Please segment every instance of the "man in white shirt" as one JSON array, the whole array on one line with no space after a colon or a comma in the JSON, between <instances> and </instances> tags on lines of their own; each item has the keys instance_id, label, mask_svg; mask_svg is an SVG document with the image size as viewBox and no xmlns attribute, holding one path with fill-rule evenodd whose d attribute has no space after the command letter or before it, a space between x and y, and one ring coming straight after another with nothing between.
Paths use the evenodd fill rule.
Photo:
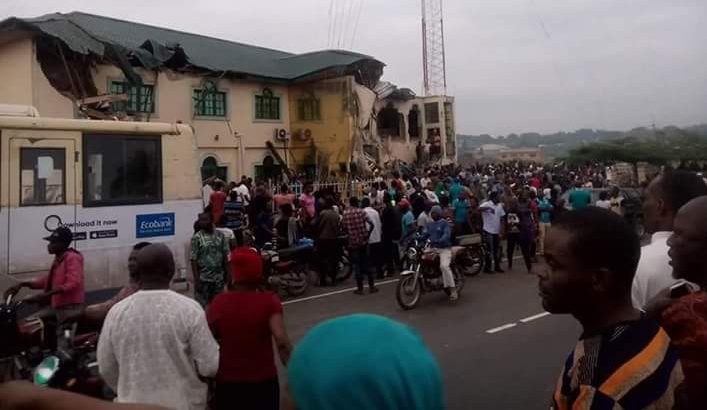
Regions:
<instances>
[{"instance_id":1,"label":"man in white shirt","mask_svg":"<svg viewBox=\"0 0 707 410\"><path fill-rule=\"evenodd\" d=\"M425 186L425 188L424 192L427 198L427 200L433 204L439 204L439 199L435 192L434 187L433 187L431 182Z\"/></svg>"},{"instance_id":2,"label":"man in white shirt","mask_svg":"<svg viewBox=\"0 0 707 410\"><path fill-rule=\"evenodd\" d=\"M168 289L175 270L172 253L165 244L152 244L140 250L137 256L137 271L140 290L112 307L105 320L97 350L99 372L108 385L117 393L117 402L154 404L180 410L202 410L206 407L207 387L199 377L215 377L219 362L219 347L209 329L204 311L197 302Z\"/></svg>"},{"instance_id":3,"label":"man in white shirt","mask_svg":"<svg viewBox=\"0 0 707 410\"><path fill-rule=\"evenodd\" d=\"M492 273L492 255L496 273L504 273L500 266L501 259L500 252L500 236L502 229L502 219L506 214L502 204L499 200L498 192L492 191L489 196L489 200L481 204L479 209L482 213L483 225L483 238L487 247L487 251L485 265L485 273Z\"/></svg>"},{"instance_id":4,"label":"man in white shirt","mask_svg":"<svg viewBox=\"0 0 707 410\"><path fill-rule=\"evenodd\" d=\"M372 226L368 240L369 250L371 257L371 261L376 270L376 274L379 279L384 277L384 263L382 237L382 224L379 212L372 207L370 199L368 197L364 197L361 202L361 204Z\"/></svg>"},{"instance_id":5,"label":"man in white shirt","mask_svg":"<svg viewBox=\"0 0 707 410\"><path fill-rule=\"evenodd\" d=\"M645 190L645 198L643 204L643 218L645 231L652 234L651 243L643 247L641 251L641 256L632 287L632 300L635 308L643 307L662 290L675 284L677 280L672 277L672 268L669 263L667 240L671 236L673 228L673 220L679 209L689 201L699 196L707 195L707 186L696 173L685 171L673 171L656 177Z\"/></svg>"},{"instance_id":6,"label":"man in white shirt","mask_svg":"<svg viewBox=\"0 0 707 410\"><path fill-rule=\"evenodd\" d=\"M212 185L216 178L214 177L210 177L203 181L202 192L202 203L204 210L208 207L210 203L210 196L214 191Z\"/></svg>"},{"instance_id":7,"label":"man in white shirt","mask_svg":"<svg viewBox=\"0 0 707 410\"><path fill-rule=\"evenodd\" d=\"M248 187L244 182L245 181L240 181L239 183L233 190L237 192L244 206L248 206L250 202L251 198L250 197L250 193Z\"/></svg>"}]
</instances>

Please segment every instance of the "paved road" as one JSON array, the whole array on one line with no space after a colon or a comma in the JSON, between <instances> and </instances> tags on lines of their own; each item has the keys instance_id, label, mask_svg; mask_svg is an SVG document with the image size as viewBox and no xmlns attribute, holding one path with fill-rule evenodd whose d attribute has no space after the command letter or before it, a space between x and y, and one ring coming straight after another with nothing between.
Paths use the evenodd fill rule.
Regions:
<instances>
[{"instance_id":1,"label":"paved road","mask_svg":"<svg viewBox=\"0 0 707 410\"><path fill-rule=\"evenodd\" d=\"M487 409L547 409L550 396L561 365L579 334L579 327L570 316L535 316L543 313L537 293L537 277L518 271L489 275L483 274L468 280L460 299L456 305L450 305L441 292L424 295L420 304L414 311L403 311L397 305L395 298L395 283L383 284L379 293L374 295L357 296L348 291L318 298L288 301L285 306L286 320L291 337L296 341L320 321L342 315L364 312L384 315L406 323L417 329L439 360L444 374L450 410Z\"/></svg>"}]
</instances>

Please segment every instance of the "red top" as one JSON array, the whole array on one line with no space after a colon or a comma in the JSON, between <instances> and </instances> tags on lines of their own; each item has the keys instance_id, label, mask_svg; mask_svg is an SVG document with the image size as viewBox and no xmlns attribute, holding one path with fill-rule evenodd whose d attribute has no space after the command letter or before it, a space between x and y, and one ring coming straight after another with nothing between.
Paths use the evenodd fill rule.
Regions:
<instances>
[{"instance_id":1,"label":"red top","mask_svg":"<svg viewBox=\"0 0 707 410\"><path fill-rule=\"evenodd\" d=\"M37 278L30 282L31 289L43 289L44 291L59 290L62 292L56 294L51 297L51 305L54 309L73 304L83 304L85 300L84 283L83 257L79 252L69 248L60 258L56 256L48 275Z\"/></svg>"},{"instance_id":2,"label":"red top","mask_svg":"<svg viewBox=\"0 0 707 410\"><path fill-rule=\"evenodd\" d=\"M281 314L283 310L281 302L275 294L268 292L246 292L233 291L219 294L212 302L207 311L207 317L209 325L220 346L219 368L216 381L222 383L255 382L265 381L277 377L277 370L275 365L272 338L269 323L270 317L275 314Z\"/></svg>"},{"instance_id":3,"label":"red top","mask_svg":"<svg viewBox=\"0 0 707 410\"><path fill-rule=\"evenodd\" d=\"M669 335L673 344L678 350L685 378L685 384L691 399L696 401L693 408L706 408L707 404L707 358L707 294L704 290L680 298L662 313L661 325Z\"/></svg>"},{"instance_id":4,"label":"red top","mask_svg":"<svg viewBox=\"0 0 707 410\"><path fill-rule=\"evenodd\" d=\"M214 224L218 224L221 217L224 213L225 204L227 197L225 193L221 191L214 191L210 196L211 211Z\"/></svg>"},{"instance_id":5,"label":"red top","mask_svg":"<svg viewBox=\"0 0 707 410\"><path fill-rule=\"evenodd\" d=\"M530 181L531 186L535 187L536 189L541 187L541 185L542 183L540 179L536 177L532 177Z\"/></svg>"},{"instance_id":6,"label":"red top","mask_svg":"<svg viewBox=\"0 0 707 410\"><path fill-rule=\"evenodd\" d=\"M237 282L244 282L257 283L262 281L263 267L263 259L256 249L247 247L238 247L230 252L230 261L233 279Z\"/></svg>"}]
</instances>

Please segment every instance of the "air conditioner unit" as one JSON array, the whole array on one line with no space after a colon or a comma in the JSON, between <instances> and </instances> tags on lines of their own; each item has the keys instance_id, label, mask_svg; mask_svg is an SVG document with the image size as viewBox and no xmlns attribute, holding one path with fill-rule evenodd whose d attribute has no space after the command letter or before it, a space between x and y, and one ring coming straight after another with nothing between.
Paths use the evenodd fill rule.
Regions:
<instances>
[{"instance_id":1,"label":"air conditioner unit","mask_svg":"<svg viewBox=\"0 0 707 410\"><path fill-rule=\"evenodd\" d=\"M304 141L307 141L311 139L312 137L312 133L311 129L305 129L301 132L300 137L300 139Z\"/></svg>"},{"instance_id":2,"label":"air conditioner unit","mask_svg":"<svg viewBox=\"0 0 707 410\"><path fill-rule=\"evenodd\" d=\"M282 128L276 128L274 134L274 139L278 141L285 141L289 140L290 136L290 134L286 129Z\"/></svg>"}]
</instances>

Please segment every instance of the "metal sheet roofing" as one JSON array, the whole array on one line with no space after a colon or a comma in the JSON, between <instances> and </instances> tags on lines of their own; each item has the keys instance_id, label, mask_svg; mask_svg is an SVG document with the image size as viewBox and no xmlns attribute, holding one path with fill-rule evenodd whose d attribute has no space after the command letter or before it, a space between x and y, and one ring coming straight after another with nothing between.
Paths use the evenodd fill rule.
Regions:
<instances>
[{"instance_id":1,"label":"metal sheet roofing","mask_svg":"<svg viewBox=\"0 0 707 410\"><path fill-rule=\"evenodd\" d=\"M327 50L301 54L296 54L210 37L80 12L58 13L49 14L35 18L11 18L0 22L0 31L7 31L20 28L38 31L61 40L73 51L83 54L104 55L106 44L124 48L129 51L140 50L142 45L149 41L165 45L177 43L183 50L190 65L207 70L218 71L283 80L292 80L314 73L334 68L343 68L361 62L373 62L382 65L384 64L369 56L344 50Z\"/></svg>"}]
</instances>

